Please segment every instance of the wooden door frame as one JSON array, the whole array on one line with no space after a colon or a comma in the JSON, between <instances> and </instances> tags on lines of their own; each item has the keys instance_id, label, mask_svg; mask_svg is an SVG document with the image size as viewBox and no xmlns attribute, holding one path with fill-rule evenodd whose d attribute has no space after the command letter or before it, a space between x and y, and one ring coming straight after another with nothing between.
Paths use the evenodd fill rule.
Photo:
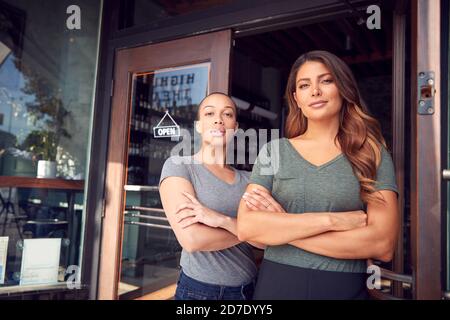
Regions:
<instances>
[{"instance_id":1,"label":"wooden door frame","mask_svg":"<svg viewBox=\"0 0 450 320\"><path fill-rule=\"evenodd\" d=\"M412 124L411 129L411 228L411 241L414 287L413 292L415 299L440 299L442 295L441 280L442 267L441 262L442 249L441 236L441 121L440 31L440 1L413 0L411 4L411 60L412 64L411 79L412 98L411 103ZM418 105L417 101L418 93L418 74L422 71L435 71L435 78L434 113L429 115L418 115Z\"/></svg>"},{"instance_id":2,"label":"wooden door frame","mask_svg":"<svg viewBox=\"0 0 450 320\"><path fill-rule=\"evenodd\" d=\"M113 73L113 62L117 57L117 53L123 50L116 49L118 48L135 46L139 43L143 43L157 40L175 38L187 33L197 33L201 30L211 29L212 18L210 22L194 26L188 25L176 25L178 31L174 31L175 26L161 30L156 30L141 32L136 35L119 37L115 39L111 36L105 60L106 70L104 73L102 79L104 78L104 88L103 92L107 92L99 104L103 109L108 118L110 113L112 114L114 107L113 105L110 111L109 93L113 88L116 93L118 82L114 80L114 86L112 85L110 80ZM393 98L393 125L394 134L393 153L394 161L397 172L397 181L403 183L404 176L415 172L418 167L417 163L413 163L414 158L411 161L413 166L410 172L399 172L400 168L404 168L405 159L404 158L404 146L402 146L406 141L397 137L396 134L402 132L401 126L406 122L404 111L405 105L401 98ZM399 46L394 33L393 54L393 70L401 71L402 65L404 68L405 55L400 52L397 56L395 48ZM401 246L399 241L396 255L397 257L394 263L394 271L402 274L403 270L402 254L398 251ZM417 193L414 188L414 185L418 185L418 181L417 177L412 176L411 184L412 186L410 190L412 197L416 196L415 200L417 205ZM415 98L414 93L412 93L412 122L414 123L417 109L414 104ZM394 18L394 30L403 30L404 26L404 21L397 20L397 25ZM405 85L403 82L393 81L393 96L398 89ZM110 9L112 19L110 28L112 31L114 23L117 19L118 13ZM105 297L104 290L100 290L100 283L95 288L94 293L97 293L97 297ZM99 282L102 283L111 279L106 276L100 276L103 272L103 267L98 273ZM102 201L103 195L98 197L97 201L98 212L103 211ZM418 209L413 207L413 197L411 200L411 216L417 215ZM415 142L414 137L417 137L417 130L410 131L412 135L412 146ZM412 14L408 14L408 10L404 10L405 18L412 19ZM417 148L413 149L410 155L417 158ZM103 141L108 139L107 143L110 147L111 141L103 133ZM238 22L232 24L238 31L240 28ZM413 219L412 230L418 229ZM397 0L396 3L403 3L408 2L408 0ZM106 218L102 223L102 230L105 230ZM413 242L416 234L411 233L411 242ZM417 259L414 262L414 270L417 270ZM411 84L413 87L416 79L413 77ZM110 197L106 191L105 192L105 197ZM399 202L404 206L404 199ZM269 25L271 20L267 18L267 22ZM243 25L249 24L248 23L240 22ZM110 158L110 154L108 154L108 163ZM394 71L393 76L398 75ZM427 191L425 187L422 192ZM214 29L221 29L216 26ZM108 189L107 184L104 190ZM404 137L404 133L399 135ZM243 13L239 16L245 16ZM411 50L417 50L417 47ZM106 133L106 127L103 131ZM104 179L102 174L101 180ZM214 18L214 22L218 20ZM422 195L422 199L426 198ZM418 219L414 220L418 223ZM114 228L118 228L117 224ZM417 43L413 41L412 44ZM103 251L103 247L100 249Z\"/></svg>"},{"instance_id":3,"label":"wooden door frame","mask_svg":"<svg viewBox=\"0 0 450 320\"><path fill-rule=\"evenodd\" d=\"M392 150L393 158L396 174L396 179L399 192L398 200L399 216L400 221L399 232L395 254L392 264L392 271L398 274L404 274L404 227L405 205L405 119L405 80L406 74L405 70L406 52L406 19L407 4L403 1L398 1L395 9L393 13L392 60L392 123L393 133ZM403 297L402 283L396 282L393 291L393 295L399 298Z\"/></svg>"},{"instance_id":4,"label":"wooden door frame","mask_svg":"<svg viewBox=\"0 0 450 320\"><path fill-rule=\"evenodd\" d=\"M116 52L114 66L115 66L111 115L111 123L109 133L107 163L105 185L105 208L102 227L98 295L98 299L117 299L118 282L120 277L121 258L123 231L124 187L126 180L126 169L129 122L131 107L130 103L132 78L134 73L211 61L209 88L210 92L219 91L229 93L229 79L231 44L231 30L222 31L127 49L121 49Z\"/></svg>"}]
</instances>

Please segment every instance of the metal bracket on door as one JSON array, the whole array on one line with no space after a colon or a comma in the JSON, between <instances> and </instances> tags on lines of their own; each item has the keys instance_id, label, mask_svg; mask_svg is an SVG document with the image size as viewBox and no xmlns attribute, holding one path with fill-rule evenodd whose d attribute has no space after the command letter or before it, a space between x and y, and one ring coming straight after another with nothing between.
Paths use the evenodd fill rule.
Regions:
<instances>
[{"instance_id":1,"label":"metal bracket on door","mask_svg":"<svg viewBox=\"0 0 450 320\"><path fill-rule=\"evenodd\" d=\"M418 114L425 115L433 115L435 110L434 105L434 97L436 92L435 87L435 77L433 71L423 71L418 73L418 90L417 94L418 98Z\"/></svg>"}]
</instances>

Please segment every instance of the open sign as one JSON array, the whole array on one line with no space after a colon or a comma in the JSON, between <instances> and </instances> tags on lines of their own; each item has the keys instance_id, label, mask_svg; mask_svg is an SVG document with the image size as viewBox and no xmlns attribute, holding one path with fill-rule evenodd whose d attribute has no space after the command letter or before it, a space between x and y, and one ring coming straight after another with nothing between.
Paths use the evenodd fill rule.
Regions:
<instances>
[{"instance_id":1,"label":"open sign","mask_svg":"<svg viewBox=\"0 0 450 320\"><path fill-rule=\"evenodd\" d=\"M153 129L154 133L154 137L156 138L180 136L180 130L179 126L164 126L162 127L154 127Z\"/></svg>"},{"instance_id":2,"label":"open sign","mask_svg":"<svg viewBox=\"0 0 450 320\"><path fill-rule=\"evenodd\" d=\"M153 128L154 136L155 138L174 137L179 137L180 135L180 128L174 120L167 111L159 123ZM160 125L164 120L167 116L169 117L173 124L174 125L164 126L160 126Z\"/></svg>"}]
</instances>

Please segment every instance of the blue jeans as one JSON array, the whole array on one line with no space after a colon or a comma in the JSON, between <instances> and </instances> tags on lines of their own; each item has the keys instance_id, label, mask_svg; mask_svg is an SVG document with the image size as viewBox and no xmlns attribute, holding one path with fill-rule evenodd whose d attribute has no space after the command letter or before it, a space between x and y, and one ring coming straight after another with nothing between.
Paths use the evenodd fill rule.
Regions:
<instances>
[{"instance_id":1,"label":"blue jeans","mask_svg":"<svg viewBox=\"0 0 450 320\"><path fill-rule=\"evenodd\" d=\"M245 285L234 287L209 284L195 280L189 277L181 271L179 279L177 283L177 287L175 295L175 300L251 300L253 295L255 285L255 281Z\"/></svg>"}]
</instances>

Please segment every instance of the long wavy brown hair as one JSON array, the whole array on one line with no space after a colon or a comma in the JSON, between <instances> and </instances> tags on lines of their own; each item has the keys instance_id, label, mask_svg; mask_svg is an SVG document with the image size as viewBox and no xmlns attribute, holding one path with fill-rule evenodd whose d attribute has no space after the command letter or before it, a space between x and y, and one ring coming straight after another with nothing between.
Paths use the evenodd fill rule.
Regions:
<instances>
[{"instance_id":1,"label":"long wavy brown hair","mask_svg":"<svg viewBox=\"0 0 450 320\"><path fill-rule=\"evenodd\" d=\"M287 100L289 111L286 122L286 138L292 138L303 134L307 129L308 121L294 99L293 94L296 89L296 78L298 71L303 64L308 61L322 62L332 75L343 101L340 113L340 123L338 133L336 137L344 154L350 162L352 168L360 183L360 197L365 204L370 200L383 201L380 197L376 195L374 185L378 166L381 161L381 146L386 147L386 143L382 135L379 122L369 114L368 110L362 99L352 72L346 63L330 52L317 50L308 52L300 56L292 66L288 80L285 95Z\"/></svg>"}]
</instances>

